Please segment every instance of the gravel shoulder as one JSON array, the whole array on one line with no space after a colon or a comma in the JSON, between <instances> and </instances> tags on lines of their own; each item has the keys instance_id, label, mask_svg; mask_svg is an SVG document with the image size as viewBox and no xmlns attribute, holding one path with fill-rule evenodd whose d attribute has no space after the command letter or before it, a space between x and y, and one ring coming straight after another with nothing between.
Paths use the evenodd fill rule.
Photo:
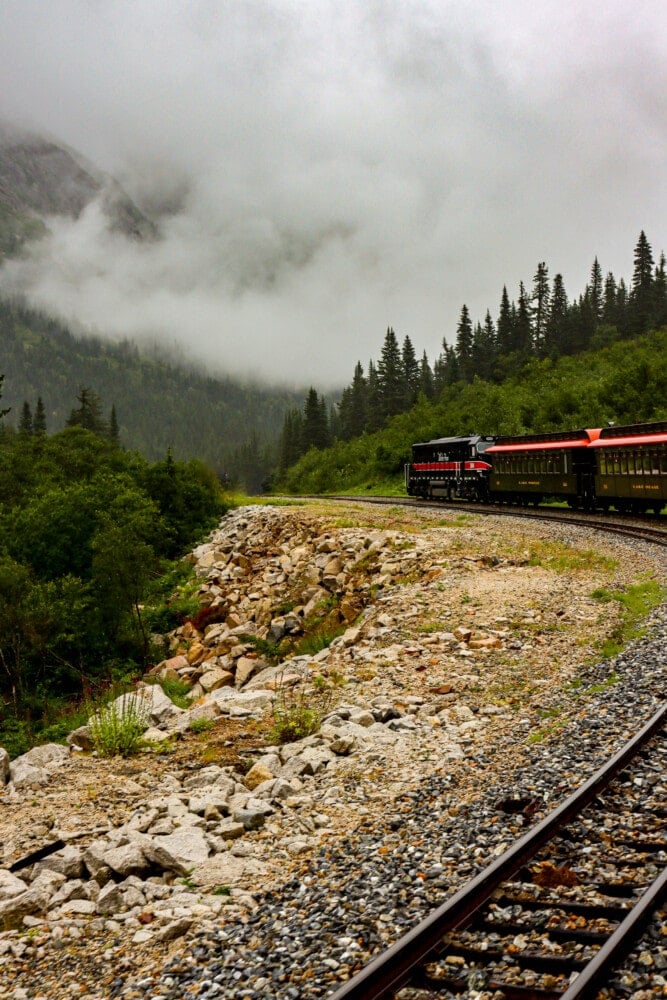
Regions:
<instances>
[{"instance_id":1,"label":"gravel shoulder","mask_svg":"<svg viewBox=\"0 0 667 1000\"><path fill-rule=\"evenodd\" d=\"M342 548L360 527L387 532L397 569L367 580L371 595L361 616L358 642L336 644L316 658L318 670L341 676L340 701L363 708L385 697L409 723L363 751L339 758L324 772L304 780L303 800L244 839L238 856L253 859L239 884L245 898L221 906L217 921L195 922L176 940L132 942L138 931L152 924L148 909L115 921L73 917L56 928L37 918L22 930L0 933L0 995L22 1000L74 997L96 1000L108 997L202 996L305 999L324 996L382 946L394 939L470 877L597 766L652 713L664 692L667 627L663 608L653 611L644 634L613 660L600 660L601 644L617 631L624 609L618 600L603 598L649 579L665 582L665 564L647 548L581 529L469 514L319 501L280 508L281 524L297 536L308 526ZM151 752L126 761L74 756L58 772L57 782L16 802L0 795L0 865L5 867L56 834L83 840L95 830L123 823L167 774L183 775L211 763L240 767L267 748L269 720L220 719L206 735L185 734L169 752ZM512 811L511 801L533 803L528 814Z\"/></svg>"}]
</instances>

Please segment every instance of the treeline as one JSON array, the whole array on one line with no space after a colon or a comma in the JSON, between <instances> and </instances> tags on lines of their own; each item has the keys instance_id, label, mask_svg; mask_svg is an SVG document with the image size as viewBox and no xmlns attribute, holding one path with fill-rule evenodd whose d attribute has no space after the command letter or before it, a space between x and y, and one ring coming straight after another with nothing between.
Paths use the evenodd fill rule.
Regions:
<instances>
[{"instance_id":1,"label":"treeline","mask_svg":"<svg viewBox=\"0 0 667 1000\"><path fill-rule=\"evenodd\" d=\"M338 438L325 450L310 449L284 475L279 487L289 493L364 492L371 491L404 493L402 470L410 455L413 442L473 432L485 435L522 434L544 431L605 426L610 420L618 424L667 419L667 330L663 329L635 338L616 341L606 348L553 360L534 358L501 384L476 378L470 383L458 381L432 402L422 394L410 411L392 417L382 429L347 441Z\"/></svg>"},{"instance_id":2,"label":"treeline","mask_svg":"<svg viewBox=\"0 0 667 1000\"><path fill-rule=\"evenodd\" d=\"M494 321L488 309L483 322L473 322L467 306L463 304L453 343L443 342L443 351L431 365L425 351L419 359L408 335L401 342L391 326L387 331L378 362L370 361L366 371L358 361L351 382L343 391L338 406L329 408L311 387L302 410L293 408L285 416L280 446L279 479L310 447L325 448L337 440L347 441L383 428L392 417L410 410L420 396L431 402L440 399L443 392L460 383L469 384L476 378L498 385L518 374L532 359L558 359L638 336L667 324L667 275L664 252L656 265L651 246L642 230L634 250L634 269L630 289L610 272L604 276L597 257L592 264L589 283L577 299L569 300L561 273L550 280L546 262L538 263L530 292L521 281L517 301L510 300L506 286L502 290L498 315Z\"/></svg>"},{"instance_id":3,"label":"treeline","mask_svg":"<svg viewBox=\"0 0 667 1000\"><path fill-rule=\"evenodd\" d=\"M66 325L22 303L0 298L0 370L5 376L5 402L11 406L11 414L5 419L18 430L26 400L34 420L38 401L41 397L41 413L49 434L66 427L74 399L81 386L93 387L102 399L114 404L118 433L125 447L138 450L149 460L158 460L169 448L177 461L198 457L212 467L221 478L238 481L250 489L258 487L276 465L279 434L285 412L303 398L303 390L261 386L229 377L214 378L177 358L142 353L130 342L113 343L94 336L75 336ZM248 461L251 454L261 459L256 465Z\"/></svg>"},{"instance_id":4,"label":"treeline","mask_svg":"<svg viewBox=\"0 0 667 1000\"><path fill-rule=\"evenodd\" d=\"M0 733L13 720L33 719L38 726L59 701L81 693L86 684L119 671L142 669L151 656L151 618L144 605L166 567L214 524L226 507L215 475L201 461L176 462L169 451L163 459L152 464L137 453L121 449L115 439L112 421L104 419L98 397L87 389L81 393L65 429L49 435L44 428L37 407L29 426L27 409L18 429L6 423L7 407L0 415L0 498Z\"/></svg>"}]
</instances>

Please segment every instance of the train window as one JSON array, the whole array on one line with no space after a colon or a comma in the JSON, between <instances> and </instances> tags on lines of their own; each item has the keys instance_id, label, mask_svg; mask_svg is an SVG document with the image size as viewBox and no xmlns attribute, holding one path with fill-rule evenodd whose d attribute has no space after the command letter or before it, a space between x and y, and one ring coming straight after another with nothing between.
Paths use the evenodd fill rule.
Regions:
<instances>
[{"instance_id":1,"label":"train window","mask_svg":"<svg viewBox=\"0 0 667 1000\"><path fill-rule=\"evenodd\" d=\"M621 474L628 475L628 457L627 453L622 455L620 460L621 462Z\"/></svg>"},{"instance_id":2,"label":"train window","mask_svg":"<svg viewBox=\"0 0 667 1000\"><path fill-rule=\"evenodd\" d=\"M619 475L621 472L620 456L617 454L613 454L613 471L615 475Z\"/></svg>"},{"instance_id":3,"label":"train window","mask_svg":"<svg viewBox=\"0 0 667 1000\"><path fill-rule=\"evenodd\" d=\"M603 453L598 453L598 470L600 475L606 475L606 455Z\"/></svg>"},{"instance_id":4,"label":"train window","mask_svg":"<svg viewBox=\"0 0 667 1000\"><path fill-rule=\"evenodd\" d=\"M663 475L667 475L667 452L662 454L660 461L661 465L661 471Z\"/></svg>"}]
</instances>

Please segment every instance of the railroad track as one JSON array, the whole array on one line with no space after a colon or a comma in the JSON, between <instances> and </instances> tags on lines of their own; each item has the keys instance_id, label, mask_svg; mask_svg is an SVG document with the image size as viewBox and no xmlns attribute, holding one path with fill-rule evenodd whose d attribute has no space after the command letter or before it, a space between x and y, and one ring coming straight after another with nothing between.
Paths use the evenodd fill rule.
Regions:
<instances>
[{"instance_id":1,"label":"railroad track","mask_svg":"<svg viewBox=\"0 0 667 1000\"><path fill-rule=\"evenodd\" d=\"M667 899L667 707L666 703L633 739L564 802L481 873L329 998L333 1000L420 1000L481 997L496 1000L591 1000L597 997L629 997L633 990L598 993L644 931L651 918Z\"/></svg>"},{"instance_id":2,"label":"railroad track","mask_svg":"<svg viewBox=\"0 0 667 1000\"><path fill-rule=\"evenodd\" d=\"M399 505L434 510L448 510L460 513L475 514L483 516L508 516L578 526L641 541L648 541L659 546L667 547L667 524L663 527L656 524L653 516L648 523L634 516L631 520L593 514L585 515L580 512L548 507L530 508L499 504L490 504L420 500L410 497L382 497L336 496L325 499L360 502L373 504L394 506Z\"/></svg>"}]
</instances>

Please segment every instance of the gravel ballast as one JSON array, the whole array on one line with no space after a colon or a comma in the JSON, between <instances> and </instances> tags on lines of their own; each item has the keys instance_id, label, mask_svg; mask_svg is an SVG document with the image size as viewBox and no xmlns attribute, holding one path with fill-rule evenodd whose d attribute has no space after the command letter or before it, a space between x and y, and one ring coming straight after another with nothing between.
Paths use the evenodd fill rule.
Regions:
<instances>
[{"instance_id":1,"label":"gravel ballast","mask_svg":"<svg viewBox=\"0 0 667 1000\"><path fill-rule=\"evenodd\" d=\"M20 1000L75 996L91 1000L106 998L204 997L308 1000L331 995L346 979L474 876L612 755L656 710L664 694L667 669L667 606L660 607L646 621L646 633L616 658L581 668L579 649L571 649L571 671L552 676L549 643L516 652L544 663L544 687L539 701L492 714L481 695L467 694L472 723L484 718L484 739L478 733L463 745L461 760L444 755L437 730L419 729L411 745L410 765L403 766L399 744L386 760L363 759L359 774L351 767L335 788L312 780L305 789L317 809L334 811L340 821L319 838L316 848L285 860L282 877L272 877L267 892L254 891L256 906L192 929L170 948L170 956L147 954L143 964L121 924L111 937L109 928L72 924L57 948L25 949L25 966L11 964L12 982L0 987L0 995ZM602 548L629 560L636 568L626 581L638 578L644 564L664 580L664 567L654 552L638 543L602 542L599 533L558 527L557 536L578 547ZM625 995L644 1000L640 991L664 989L664 937L655 925L648 933L659 960L648 968L644 948L637 948L625 967ZM377 601L385 625L378 629L378 645L396 642L399 631L391 629L391 593ZM522 545L531 531L544 540L550 529L516 522ZM478 599L480 579L471 576L458 603ZM393 670L392 685L403 685L408 700L415 680ZM553 577L559 601L567 608L563 577ZM549 585L536 571L535 581L542 587L535 602L542 601ZM563 659L561 632L554 632L553 649ZM374 695L384 691L376 679L366 682ZM512 521L493 531L511 535ZM511 684L513 664L508 662L506 683ZM371 781L373 767L386 773ZM259 835L253 846L259 853L263 844ZM388 797L382 782L394 790Z\"/></svg>"}]
</instances>

